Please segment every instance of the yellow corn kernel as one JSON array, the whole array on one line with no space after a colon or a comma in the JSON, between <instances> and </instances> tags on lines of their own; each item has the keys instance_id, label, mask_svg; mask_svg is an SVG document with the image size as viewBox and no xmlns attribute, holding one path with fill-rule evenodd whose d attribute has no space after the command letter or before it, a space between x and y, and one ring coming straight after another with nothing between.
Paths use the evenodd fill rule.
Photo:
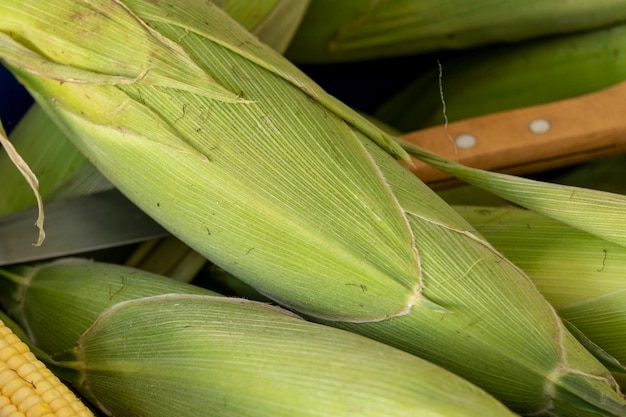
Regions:
<instances>
[{"instance_id":1,"label":"yellow corn kernel","mask_svg":"<svg viewBox=\"0 0 626 417\"><path fill-rule=\"evenodd\" d=\"M82 417L93 416L92 412L39 360L35 356L23 342L0 320L0 417Z\"/></svg>"}]
</instances>

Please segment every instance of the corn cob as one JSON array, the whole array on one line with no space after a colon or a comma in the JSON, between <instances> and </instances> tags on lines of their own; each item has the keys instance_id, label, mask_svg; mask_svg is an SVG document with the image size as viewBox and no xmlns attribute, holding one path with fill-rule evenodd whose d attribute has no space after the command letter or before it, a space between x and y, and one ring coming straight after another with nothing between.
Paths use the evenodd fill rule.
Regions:
<instances>
[{"instance_id":1,"label":"corn cob","mask_svg":"<svg viewBox=\"0 0 626 417\"><path fill-rule=\"evenodd\" d=\"M466 48L490 43L510 42L549 35L587 30L607 26L626 20L625 3L619 0L589 1L572 0L568 1L544 1L538 0L522 2L443 0L418 1L402 0L383 0L374 2L367 0L344 0L339 4L332 0L313 0L287 52L287 57L294 61L306 63L334 62L380 58L386 56L414 54L437 50Z\"/></svg>"},{"instance_id":2,"label":"corn cob","mask_svg":"<svg viewBox=\"0 0 626 417\"><path fill-rule=\"evenodd\" d=\"M20 340L4 322L0 319L0 415L4 417L64 417L93 416L93 414L42 362L38 360L25 343Z\"/></svg>"},{"instance_id":3,"label":"corn cob","mask_svg":"<svg viewBox=\"0 0 626 417\"><path fill-rule=\"evenodd\" d=\"M284 53L290 43L310 4L310 0L268 0L251 2L246 0L223 0L214 2L234 19L265 43L280 53Z\"/></svg>"},{"instance_id":4,"label":"corn cob","mask_svg":"<svg viewBox=\"0 0 626 417\"><path fill-rule=\"evenodd\" d=\"M626 373L626 280L623 275L626 270L626 248L596 237L531 211L509 207L455 206L456 210L469 221L496 247L517 265L527 272L542 293L557 310L560 316L573 325L595 344L619 362L618 372Z\"/></svg>"},{"instance_id":5,"label":"corn cob","mask_svg":"<svg viewBox=\"0 0 626 417\"><path fill-rule=\"evenodd\" d=\"M216 295L214 292L141 270L133 269L119 265L99 263L94 267L94 263L80 258L70 258L38 266L17 266L10 271L0 270L0 275L5 277L0 283L0 300L6 312L17 320L23 326L27 325L31 340L39 348L52 355L72 348L80 336L98 316L92 312L100 312L116 303L131 299L174 292L187 294ZM63 323L67 320L73 321L74 326L61 326L56 332L51 332L46 328L53 322ZM76 294L74 288L80 288L82 303L76 305ZM53 299L57 308L47 310L40 307L48 305ZM30 295L25 299L23 292L27 288ZM66 276L68 270L72 272L71 277ZM44 335L41 339L32 335Z\"/></svg>"},{"instance_id":6,"label":"corn cob","mask_svg":"<svg viewBox=\"0 0 626 417\"><path fill-rule=\"evenodd\" d=\"M16 268L2 284L5 302L58 371L84 395L109 415L176 416L405 416L412 415L445 416L514 416L506 408L484 392L453 374L406 353L353 334L307 322L283 310L261 303L202 294L201 289L127 267L75 260L68 260L32 267ZM54 311L64 312L64 318L49 315ZM143 297L149 293L166 295Z\"/></svg>"},{"instance_id":7,"label":"corn cob","mask_svg":"<svg viewBox=\"0 0 626 417\"><path fill-rule=\"evenodd\" d=\"M35 103L11 133L9 138L20 154L38 176L40 193L44 201L48 201L101 191L113 186L97 171L66 137L66 136ZM290 41L308 5L308 0L272 0L251 2L238 0L216 2L232 17L270 46L282 53ZM0 146L0 177L5 188L12 192L0 195L0 216L34 206L36 202L32 192L26 185L23 178L13 165L7 153Z\"/></svg>"},{"instance_id":8,"label":"corn cob","mask_svg":"<svg viewBox=\"0 0 626 417\"><path fill-rule=\"evenodd\" d=\"M552 102L591 93L618 83L626 79L626 25L619 25L579 34L572 34L502 46L493 46L454 55L441 59L444 97L448 122L491 113ZM375 115L400 130L409 131L444 123L438 78L440 69L433 60L429 70L418 76L410 85L380 105Z\"/></svg>"},{"instance_id":9,"label":"corn cob","mask_svg":"<svg viewBox=\"0 0 626 417\"><path fill-rule=\"evenodd\" d=\"M395 140L325 93L280 56L257 41L216 8L203 3L176 1L164 12L156 2L76 2L67 0L22 2L0 1L0 30L13 36L0 36L0 56L96 166L133 201L190 246L275 301L315 320L367 335L436 362L484 388L519 413L562 415L626 415L625 403L610 373L567 332L557 315L525 275L474 232L473 228L393 158L407 157ZM121 27L124 38L111 46Z\"/></svg>"}]
</instances>

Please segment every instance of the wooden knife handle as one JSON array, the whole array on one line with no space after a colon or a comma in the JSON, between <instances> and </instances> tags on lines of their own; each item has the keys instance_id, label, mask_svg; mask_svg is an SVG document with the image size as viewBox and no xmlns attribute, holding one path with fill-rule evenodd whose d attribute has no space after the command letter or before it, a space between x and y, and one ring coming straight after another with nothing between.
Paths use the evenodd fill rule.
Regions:
<instances>
[{"instance_id":1,"label":"wooden knife handle","mask_svg":"<svg viewBox=\"0 0 626 417\"><path fill-rule=\"evenodd\" d=\"M571 99L457 121L449 124L447 129L442 125L405 134L402 138L468 166L487 170L519 175L542 171L581 162L603 156L626 151L626 81L605 90ZM433 188L441 188L458 182L448 175L414 159L415 167L410 169Z\"/></svg>"}]
</instances>

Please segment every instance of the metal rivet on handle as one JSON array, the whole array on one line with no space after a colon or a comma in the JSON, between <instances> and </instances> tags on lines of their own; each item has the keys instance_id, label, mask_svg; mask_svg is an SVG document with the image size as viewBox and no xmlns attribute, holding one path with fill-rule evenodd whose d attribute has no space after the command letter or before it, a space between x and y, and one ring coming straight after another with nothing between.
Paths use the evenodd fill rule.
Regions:
<instances>
[{"instance_id":1,"label":"metal rivet on handle","mask_svg":"<svg viewBox=\"0 0 626 417\"><path fill-rule=\"evenodd\" d=\"M545 119L536 119L530 122L529 128L532 133L541 134L548 132L550 130L551 126L549 121Z\"/></svg>"},{"instance_id":2,"label":"metal rivet on handle","mask_svg":"<svg viewBox=\"0 0 626 417\"><path fill-rule=\"evenodd\" d=\"M474 135L468 134L462 134L457 136L454 140L455 143L458 148L463 149L470 149L477 145L477 139Z\"/></svg>"}]
</instances>

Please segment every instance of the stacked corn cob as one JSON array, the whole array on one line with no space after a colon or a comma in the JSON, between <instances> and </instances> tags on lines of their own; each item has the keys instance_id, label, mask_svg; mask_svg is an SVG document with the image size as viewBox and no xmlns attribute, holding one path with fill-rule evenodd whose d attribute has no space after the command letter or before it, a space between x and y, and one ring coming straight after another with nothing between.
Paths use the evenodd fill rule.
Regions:
<instances>
[{"instance_id":1,"label":"stacked corn cob","mask_svg":"<svg viewBox=\"0 0 626 417\"><path fill-rule=\"evenodd\" d=\"M294 61L311 63L359 60L443 50L465 48L497 42L509 42L550 35L588 30L611 25L617 22L626 20L625 2L621 0L581 1L533 0L522 3L514 2L483 0L468 2L453 0L381 0L374 2L367 0L344 0L339 8L333 0L314 0L287 52L287 56Z\"/></svg>"},{"instance_id":2,"label":"stacked corn cob","mask_svg":"<svg viewBox=\"0 0 626 417\"><path fill-rule=\"evenodd\" d=\"M0 319L0 415L8 417L23 417L27 416L38 417L87 417L94 415L42 362L38 360L25 343L20 340L4 322Z\"/></svg>"},{"instance_id":3,"label":"stacked corn cob","mask_svg":"<svg viewBox=\"0 0 626 417\"><path fill-rule=\"evenodd\" d=\"M261 303L220 296L197 287L126 267L76 259L2 272L5 278L0 285L3 303L25 328L59 374L73 383L81 393L109 415L182 416L398 416L421 415L444 416L514 416L511 412L484 391L453 374L416 357L357 335L308 322L284 310Z\"/></svg>"},{"instance_id":4,"label":"stacked corn cob","mask_svg":"<svg viewBox=\"0 0 626 417\"><path fill-rule=\"evenodd\" d=\"M467 223L393 159L407 156L393 139L331 97L211 4L176 1L166 10L156 2L0 1L0 2L0 58L22 80L43 107L101 171L143 209L202 254L238 276L274 300L314 320L370 336L442 365L483 387L518 413L554 415L626 415L625 403L610 372L578 343L524 273L502 256ZM133 323L128 315L141 314L132 302L119 307L100 321L105 329ZM84 333L90 347L118 338L118 333ZM93 396L107 410L117 406L103 390L103 397ZM149 312L160 306L169 311L173 308L150 300ZM110 39L121 38L112 48ZM60 357L51 360L63 366Z\"/></svg>"},{"instance_id":5,"label":"stacked corn cob","mask_svg":"<svg viewBox=\"0 0 626 417\"><path fill-rule=\"evenodd\" d=\"M33 171L37 173L40 194L45 201L92 193L113 187L86 159L67 138L54 122L35 104L23 117L11 134L10 141ZM307 0L292 1L278 0L256 1L253 7L248 1L236 0L217 4L226 12L264 42L280 52L284 51L308 5ZM36 204L34 195L24 184L24 180L11 162L6 152L0 152L0 175L6 188L12 190L10 198L0 198L0 215L17 211Z\"/></svg>"},{"instance_id":6,"label":"stacked corn cob","mask_svg":"<svg viewBox=\"0 0 626 417\"><path fill-rule=\"evenodd\" d=\"M623 380L626 373L626 299L626 281L622 273L626 267L626 251L624 247L596 237L531 211L508 207L454 206L457 210L510 259L527 272L541 291L557 310L560 316L578 330L577 337L583 337L591 342L586 344L595 353Z\"/></svg>"}]
</instances>

